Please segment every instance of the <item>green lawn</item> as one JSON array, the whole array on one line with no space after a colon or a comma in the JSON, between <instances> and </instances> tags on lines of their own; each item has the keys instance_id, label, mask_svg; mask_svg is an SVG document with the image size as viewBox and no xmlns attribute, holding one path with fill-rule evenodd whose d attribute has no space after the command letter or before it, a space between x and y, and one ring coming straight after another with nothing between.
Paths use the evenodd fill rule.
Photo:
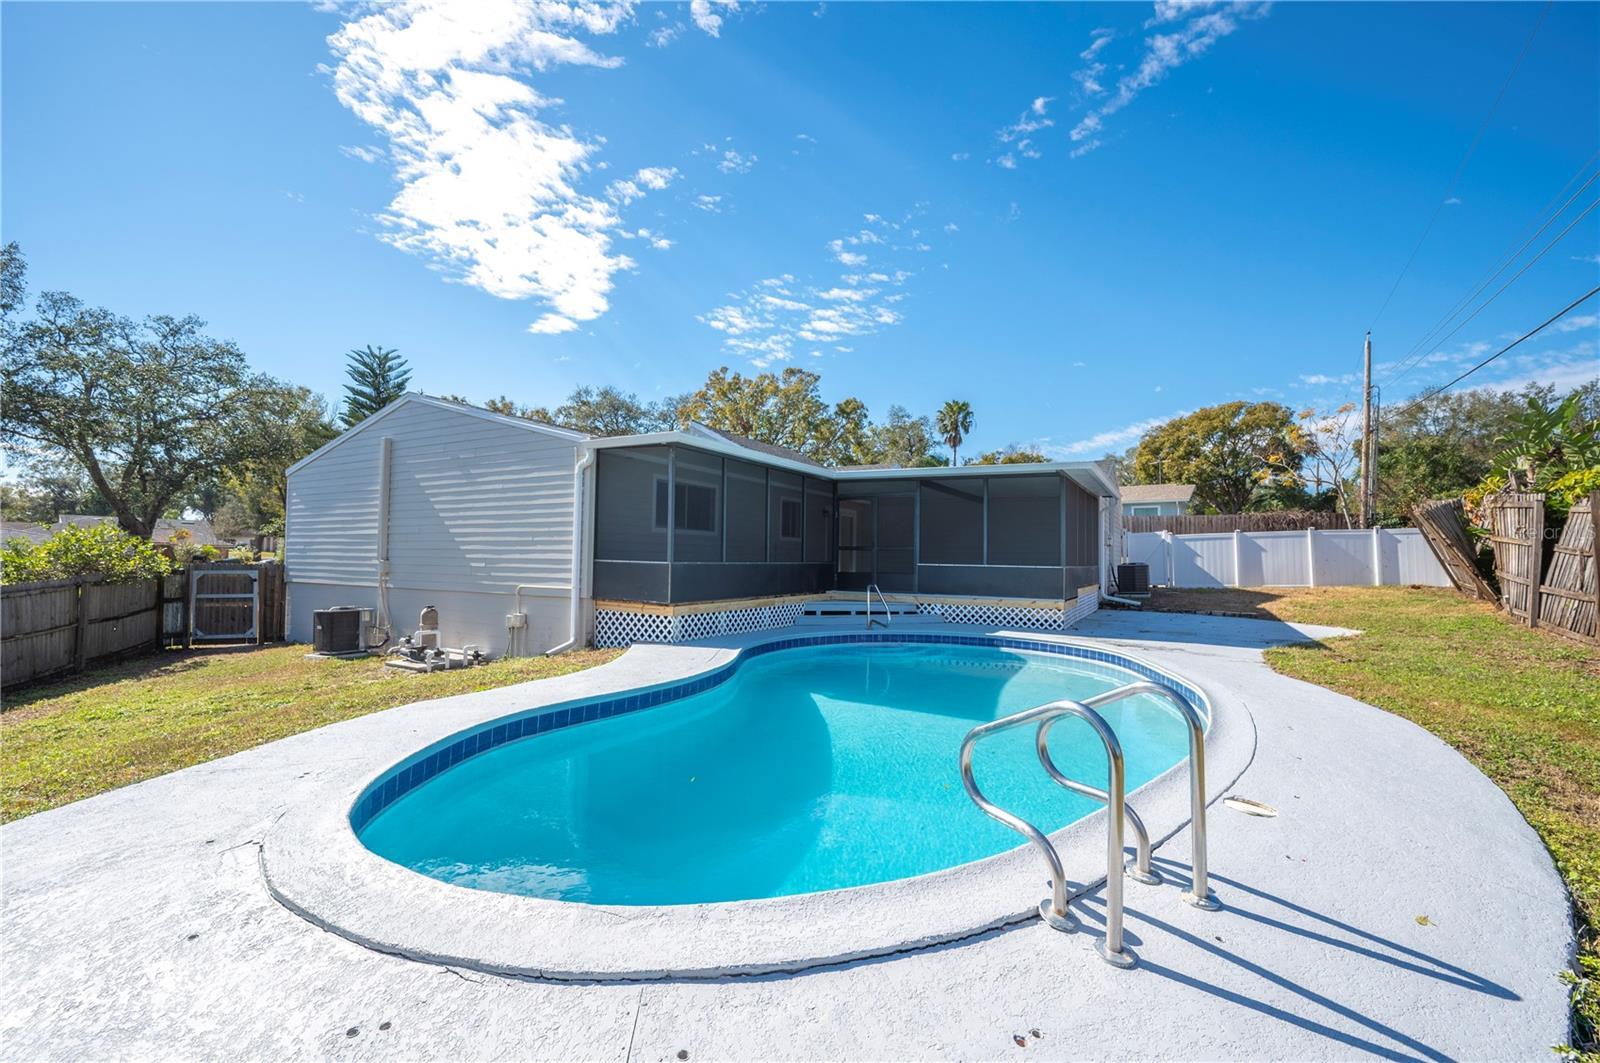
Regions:
<instances>
[{"instance_id":1,"label":"green lawn","mask_svg":"<svg viewBox=\"0 0 1600 1063\"><path fill-rule=\"evenodd\" d=\"M1573 895L1584 931L1579 958L1585 975L1575 1002L1581 1044L1593 1053L1600 1024L1600 651L1551 634L1516 626L1491 607L1443 590L1363 587L1272 591L1157 591L1152 604L1157 609L1236 613L1360 629L1360 637L1269 650L1266 659L1279 672L1345 693L1416 722L1456 747L1506 792L1545 841Z\"/></svg>"},{"instance_id":2,"label":"green lawn","mask_svg":"<svg viewBox=\"0 0 1600 1063\"><path fill-rule=\"evenodd\" d=\"M330 723L413 702L574 672L612 659L621 651L582 651L551 657L515 658L464 670L419 674L384 668L376 657L357 660L308 660L303 644L233 650L174 651L132 660L59 683L30 687L6 695L0 717L0 821L7 821Z\"/></svg>"}]
</instances>

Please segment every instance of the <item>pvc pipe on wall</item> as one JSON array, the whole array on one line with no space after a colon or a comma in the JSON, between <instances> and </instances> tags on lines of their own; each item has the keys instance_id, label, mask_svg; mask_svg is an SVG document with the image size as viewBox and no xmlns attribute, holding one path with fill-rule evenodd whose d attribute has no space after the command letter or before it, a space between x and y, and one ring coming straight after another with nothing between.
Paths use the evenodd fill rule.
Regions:
<instances>
[{"instance_id":1,"label":"pvc pipe on wall","mask_svg":"<svg viewBox=\"0 0 1600 1063\"><path fill-rule=\"evenodd\" d=\"M581 629L581 599L584 550L582 540L584 505L584 473L595 461L596 451L579 447L579 457L574 467L572 557L569 628L569 638L564 642L546 651L547 656L563 652L575 646L580 639Z\"/></svg>"}]
</instances>

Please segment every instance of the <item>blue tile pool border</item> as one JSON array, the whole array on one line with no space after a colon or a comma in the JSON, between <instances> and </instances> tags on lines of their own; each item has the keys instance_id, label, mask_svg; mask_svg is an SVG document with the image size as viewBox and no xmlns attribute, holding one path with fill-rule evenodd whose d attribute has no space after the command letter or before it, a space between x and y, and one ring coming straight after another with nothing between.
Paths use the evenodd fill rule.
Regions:
<instances>
[{"instance_id":1,"label":"blue tile pool border","mask_svg":"<svg viewBox=\"0 0 1600 1063\"><path fill-rule=\"evenodd\" d=\"M350 822L357 833L402 796L463 761L504 744L552 731L643 710L702 693L725 683L746 660L789 649L868 643L972 646L1049 654L1089 661L1119 668L1165 687L1184 697L1209 724L1211 712L1209 702L1199 690L1174 676L1122 654L1072 644L1008 636L907 632L892 634L822 634L776 639L741 649L733 660L705 674L657 687L637 689L610 696L542 707L502 717L450 736L390 768L359 795L351 809Z\"/></svg>"}]
</instances>

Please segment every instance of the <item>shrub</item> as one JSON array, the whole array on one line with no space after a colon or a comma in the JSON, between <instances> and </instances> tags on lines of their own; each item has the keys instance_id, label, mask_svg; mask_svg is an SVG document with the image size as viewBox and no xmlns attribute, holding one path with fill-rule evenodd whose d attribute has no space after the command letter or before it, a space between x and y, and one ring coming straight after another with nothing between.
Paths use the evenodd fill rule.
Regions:
<instances>
[{"instance_id":1,"label":"shrub","mask_svg":"<svg viewBox=\"0 0 1600 1063\"><path fill-rule=\"evenodd\" d=\"M84 527L68 525L39 545L20 539L8 539L0 550L0 582L11 583L99 575L114 583L158 577L170 572L173 566L150 542L128 534L114 524L103 523Z\"/></svg>"},{"instance_id":2,"label":"shrub","mask_svg":"<svg viewBox=\"0 0 1600 1063\"><path fill-rule=\"evenodd\" d=\"M1593 491L1600 491L1600 465L1571 471L1551 482L1547 488L1546 509L1564 520L1573 505Z\"/></svg>"}]
</instances>

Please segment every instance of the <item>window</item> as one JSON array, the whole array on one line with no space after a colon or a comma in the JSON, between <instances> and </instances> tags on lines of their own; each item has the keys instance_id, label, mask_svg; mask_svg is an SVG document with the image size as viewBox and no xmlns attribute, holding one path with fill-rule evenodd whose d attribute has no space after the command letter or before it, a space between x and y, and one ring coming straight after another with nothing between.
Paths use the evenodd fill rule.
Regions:
<instances>
[{"instance_id":1,"label":"window","mask_svg":"<svg viewBox=\"0 0 1600 1063\"><path fill-rule=\"evenodd\" d=\"M1153 516L1160 515L1160 505L1133 505L1128 507L1128 514L1135 516Z\"/></svg>"},{"instance_id":2,"label":"window","mask_svg":"<svg viewBox=\"0 0 1600 1063\"><path fill-rule=\"evenodd\" d=\"M802 519L802 505L800 499L784 498L781 501L780 525L779 538L791 540L797 540L801 538Z\"/></svg>"},{"instance_id":3,"label":"window","mask_svg":"<svg viewBox=\"0 0 1600 1063\"><path fill-rule=\"evenodd\" d=\"M676 530L711 533L716 532L717 490L705 485L679 482L676 486L676 496L673 511L673 525ZM655 527L662 529L666 528L668 511L667 496L667 481L656 480Z\"/></svg>"}]
</instances>

